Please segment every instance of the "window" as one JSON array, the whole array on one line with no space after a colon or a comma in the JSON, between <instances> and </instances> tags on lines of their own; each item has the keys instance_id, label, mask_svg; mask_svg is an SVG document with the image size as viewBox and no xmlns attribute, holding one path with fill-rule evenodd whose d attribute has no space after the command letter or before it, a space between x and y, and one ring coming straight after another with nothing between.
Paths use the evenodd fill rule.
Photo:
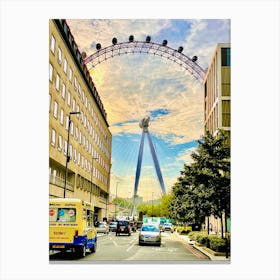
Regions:
<instances>
[{"instance_id":1,"label":"window","mask_svg":"<svg viewBox=\"0 0 280 280\"><path fill-rule=\"evenodd\" d=\"M72 160L72 145L69 145L69 155Z\"/></svg>"},{"instance_id":2,"label":"window","mask_svg":"<svg viewBox=\"0 0 280 280\"><path fill-rule=\"evenodd\" d=\"M53 79L53 67L50 63L49 65L49 81L52 81Z\"/></svg>"},{"instance_id":3,"label":"window","mask_svg":"<svg viewBox=\"0 0 280 280\"><path fill-rule=\"evenodd\" d=\"M66 116L66 122L65 126L66 130L68 130L69 124L69 116Z\"/></svg>"},{"instance_id":4,"label":"window","mask_svg":"<svg viewBox=\"0 0 280 280\"><path fill-rule=\"evenodd\" d=\"M78 88L77 85L77 79L75 75L74 80L74 88L77 89Z\"/></svg>"},{"instance_id":5,"label":"window","mask_svg":"<svg viewBox=\"0 0 280 280\"><path fill-rule=\"evenodd\" d=\"M67 103L69 107L71 104L71 94L68 90Z\"/></svg>"},{"instance_id":6,"label":"window","mask_svg":"<svg viewBox=\"0 0 280 280\"><path fill-rule=\"evenodd\" d=\"M60 122L63 126L64 120L64 111L65 110L61 109L60 114Z\"/></svg>"},{"instance_id":7,"label":"window","mask_svg":"<svg viewBox=\"0 0 280 280\"><path fill-rule=\"evenodd\" d=\"M81 87L79 83L78 88L78 94L80 98L81 95Z\"/></svg>"},{"instance_id":8,"label":"window","mask_svg":"<svg viewBox=\"0 0 280 280\"><path fill-rule=\"evenodd\" d=\"M68 154L67 153L67 141L65 139L64 144L64 155Z\"/></svg>"},{"instance_id":9,"label":"window","mask_svg":"<svg viewBox=\"0 0 280 280\"><path fill-rule=\"evenodd\" d=\"M80 112L80 107L81 106L77 105L77 112ZM77 119L79 119L79 114L76 115Z\"/></svg>"},{"instance_id":10,"label":"window","mask_svg":"<svg viewBox=\"0 0 280 280\"><path fill-rule=\"evenodd\" d=\"M49 221L52 222L76 222L76 209L74 208L50 208L49 211Z\"/></svg>"},{"instance_id":11,"label":"window","mask_svg":"<svg viewBox=\"0 0 280 280\"><path fill-rule=\"evenodd\" d=\"M66 58L64 60L64 66L63 70L64 68L64 73L67 74L67 70L68 62Z\"/></svg>"},{"instance_id":12,"label":"window","mask_svg":"<svg viewBox=\"0 0 280 280\"><path fill-rule=\"evenodd\" d=\"M60 85L60 77L57 73L56 80L56 90L59 91Z\"/></svg>"},{"instance_id":13,"label":"window","mask_svg":"<svg viewBox=\"0 0 280 280\"><path fill-rule=\"evenodd\" d=\"M78 152L78 165L80 165L80 152Z\"/></svg>"},{"instance_id":14,"label":"window","mask_svg":"<svg viewBox=\"0 0 280 280\"><path fill-rule=\"evenodd\" d=\"M49 113L51 110L51 104L52 98L51 94L49 94Z\"/></svg>"},{"instance_id":15,"label":"window","mask_svg":"<svg viewBox=\"0 0 280 280\"><path fill-rule=\"evenodd\" d=\"M62 85L62 98L65 99L66 89L66 87L64 83Z\"/></svg>"},{"instance_id":16,"label":"window","mask_svg":"<svg viewBox=\"0 0 280 280\"><path fill-rule=\"evenodd\" d=\"M52 35L51 39L51 43L50 48L53 53L55 53L55 44L56 42L54 36Z\"/></svg>"},{"instance_id":17,"label":"window","mask_svg":"<svg viewBox=\"0 0 280 280\"><path fill-rule=\"evenodd\" d=\"M59 135L58 140L58 150L61 151L62 149L62 137L63 136Z\"/></svg>"},{"instance_id":18,"label":"window","mask_svg":"<svg viewBox=\"0 0 280 280\"><path fill-rule=\"evenodd\" d=\"M75 112L76 102L76 101L73 97L72 104L72 111Z\"/></svg>"},{"instance_id":19,"label":"window","mask_svg":"<svg viewBox=\"0 0 280 280\"><path fill-rule=\"evenodd\" d=\"M73 72L71 68L69 70L69 81L72 81L72 78Z\"/></svg>"},{"instance_id":20,"label":"window","mask_svg":"<svg viewBox=\"0 0 280 280\"><path fill-rule=\"evenodd\" d=\"M62 62L62 52L60 48L58 48L58 63L61 64Z\"/></svg>"},{"instance_id":21,"label":"window","mask_svg":"<svg viewBox=\"0 0 280 280\"><path fill-rule=\"evenodd\" d=\"M84 99L85 95L84 91L82 91L82 100L84 103Z\"/></svg>"},{"instance_id":22,"label":"window","mask_svg":"<svg viewBox=\"0 0 280 280\"><path fill-rule=\"evenodd\" d=\"M73 152L74 156L74 159L73 157L75 163L77 158L77 152L75 148L74 150L74 154Z\"/></svg>"},{"instance_id":23,"label":"window","mask_svg":"<svg viewBox=\"0 0 280 280\"><path fill-rule=\"evenodd\" d=\"M222 126L226 127L230 127L230 101L225 100L225 102L223 99L222 104Z\"/></svg>"},{"instance_id":24,"label":"window","mask_svg":"<svg viewBox=\"0 0 280 280\"><path fill-rule=\"evenodd\" d=\"M55 146L56 138L56 132L53 128L52 131L51 144L53 146Z\"/></svg>"},{"instance_id":25,"label":"window","mask_svg":"<svg viewBox=\"0 0 280 280\"><path fill-rule=\"evenodd\" d=\"M58 104L55 100L54 105L54 117L57 118L58 108Z\"/></svg>"},{"instance_id":26,"label":"window","mask_svg":"<svg viewBox=\"0 0 280 280\"><path fill-rule=\"evenodd\" d=\"M221 48L221 52L222 66L230 66L230 48Z\"/></svg>"},{"instance_id":27,"label":"window","mask_svg":"<svg viewBox=\"0 0 280 280\"><path fill-rule=\"evenodd\" d=\"M74 133L74 124L72 120L70 124L70 130L72 136Z\"/></svg>"}]
</instances>

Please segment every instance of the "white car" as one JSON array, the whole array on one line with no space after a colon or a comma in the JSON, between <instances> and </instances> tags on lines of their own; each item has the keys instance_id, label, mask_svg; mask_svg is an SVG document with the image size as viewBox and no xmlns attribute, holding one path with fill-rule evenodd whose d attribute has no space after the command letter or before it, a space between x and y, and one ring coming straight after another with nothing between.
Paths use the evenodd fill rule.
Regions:
<instances>
[{"instance_id":1,"label":"white car","mask_svg":"<svg viewBox=\"0 0 280 280\"><path fill-rule=\"evenodd\" d=\"M173 233L173 229L174 231L173 226L171 223L164 223L163 228L162 227L163 231L171 231L171 233Z\"/></svg>"},{"instance_id":2,"label":"white car","mask_svg":"<svg viewBox=\"0 0 280 280\"><path fill-rule=\"evenodd\" d=\"M148 223L144 223L141 228L141 230L139 233L139 245L150 244L161 246L161 232L158 224Z\"/></svg>"}]
</instances>

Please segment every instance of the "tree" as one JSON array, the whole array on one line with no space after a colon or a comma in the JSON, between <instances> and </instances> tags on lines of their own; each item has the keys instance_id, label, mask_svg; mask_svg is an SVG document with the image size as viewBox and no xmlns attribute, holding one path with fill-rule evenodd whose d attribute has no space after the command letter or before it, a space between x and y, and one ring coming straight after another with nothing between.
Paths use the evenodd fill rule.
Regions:
<instances>
[{"instance_id":1,"label":"tree","mask_svg":"<svg viewBox=\"0 0 280 280\"><path fill-rule=\"evenodd\" d=\"M225 134L220 130L215 138L207 131L202 141L198 141L198 148L197 152L191 155L194 161L194 163L190 165L184 165L184 169L173 188L173 200L171 206L171 211L173 218L191 223L201 223L212 214L221 219L224 212L226 220L230 215L230 148L226 141Z\"/></svg>"}]
</instances>

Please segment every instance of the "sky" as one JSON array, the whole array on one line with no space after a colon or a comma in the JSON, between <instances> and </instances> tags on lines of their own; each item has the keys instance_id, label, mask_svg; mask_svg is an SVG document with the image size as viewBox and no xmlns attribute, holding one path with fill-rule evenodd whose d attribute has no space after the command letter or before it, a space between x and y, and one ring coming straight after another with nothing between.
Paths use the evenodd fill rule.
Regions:
<instances>
[{"instance_id":1,"label":"sky","mask_svg":"<svg viewBox=\"0 0 280 280\"><path fill-rule=\"evenodd\" d=\"M142 130L139 126L139 122L145 117L150 116L149 131L152 137L162 174L166 192L169 193L184 167L184 163L191 163L190 154L197 149L197 141L203 134L203 119L204 115L203 92L203 83L195 79L189 72L179 65L164 58L148 54L127 54L109 59L97 65L93 68L88 65L92 78L106 110L109 127L113 137L112 148L111 193L120 197L133 197L136 168ZM147 35L151 36L151 42L162 44L163 39L168 41L168 46L174 49L183 46L183 54L191 58L195 55L199 58L197 62L204 70L208 68L214 53L217 43L230 43L230 20L223 19L108 19L66 19L81 53L85 51L88 56L96 52L96 44L100 43L103 48L112 45L112 38L116 37L119 42L128 42L129 35L134 35L134 41L145 41ZM161 191L146 137L144 144L143 162L137 194L147 200L161 197Z\"/></svg>"}]
</instances>

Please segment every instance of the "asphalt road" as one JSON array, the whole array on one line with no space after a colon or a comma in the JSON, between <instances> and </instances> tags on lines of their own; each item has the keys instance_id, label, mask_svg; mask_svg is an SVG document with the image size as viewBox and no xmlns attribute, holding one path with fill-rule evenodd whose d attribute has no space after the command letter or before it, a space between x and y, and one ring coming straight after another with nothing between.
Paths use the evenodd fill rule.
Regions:
<instances>
[{"instance_id":1,"label":"asphalt road","mask_svg":"<svg viewBox=\"0 0 280 280\"><path fill-rule=\"evenodd\" d=\"M61 261L72 261L93 263L106 262L127 262L125 263L134 262L147 262L178 261L209 261L209 259L197 250L186 244L173 233L167 232L162 232L162 243L160 247L150 245L138 246L138 232L132 233L131 236L124 235L116 236L112 231L109 235L105 235L98 238L97 252L93 253L88 252L84 258L77 258L70 252L63 253L58 253L50 255L50 263Z\"/></svg>"}]
</instances>

